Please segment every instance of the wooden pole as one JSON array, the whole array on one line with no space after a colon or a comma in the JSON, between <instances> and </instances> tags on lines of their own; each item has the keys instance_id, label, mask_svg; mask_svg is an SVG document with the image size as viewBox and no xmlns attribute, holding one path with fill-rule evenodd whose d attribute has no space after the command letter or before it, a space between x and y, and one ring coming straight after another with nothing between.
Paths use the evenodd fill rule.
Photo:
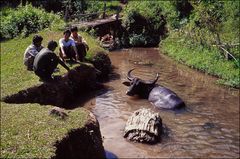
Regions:
<instances>
[{"instance_id":1,"label":"wooden pole","mask_svg":"<svg viewBox=\"0 0 240 159\"><path fill-rule=\"evenodd\" d=\"M68 0L66 6L64 18L64 19L67 23L69 16L69 11L71 0Z\"/></svg>"},{"instance_id":2,"label":"wooden pole","mask_svg":"<svg viewBox=\"0 0 240 159\"><path fill-rule=\"evenodd\" d=\"M27 2L27 0L21 0L21 6L25 6Z\"/></svg>"},{"instance_id":3,"label":"wooden pole","mask_svg":"<svg viewBox=\"0 0 240 159\"><path fill-rule=\"evenodd\" d=\"M103 19L105 19L106 15L106 1L104 1L104 6Z\"/></svg>"}]
</instances>

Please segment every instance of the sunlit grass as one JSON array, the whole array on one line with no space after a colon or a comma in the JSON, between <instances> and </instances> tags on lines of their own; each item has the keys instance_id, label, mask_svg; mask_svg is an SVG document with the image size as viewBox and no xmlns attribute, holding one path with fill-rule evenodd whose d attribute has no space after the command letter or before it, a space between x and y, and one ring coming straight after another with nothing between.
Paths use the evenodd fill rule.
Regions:
<instances>
[{"instance_id":1,"label":"sunlit grass","mask_svg":"<svg viewBox=\"0 0 240 159\"><path fill-rule=\"evenodd\" d=\"M85 109L81 108L70 111L69 116L66 120L61 120L48 114L52 106L42 106L38 104L7 104L1 101L1 158L31 158L35 157L40 158L50 158L54 153L54 147L53 145L56 140L60 140L69 130L81 127L86 122L88 113ZM16 93L21 90L39 84L40 84L39 79L33 72L28 72L23 64L23 55L25 50L31 43L33 34L26 38L18 38L2 42L1 45L1 97L11 94ZM57 41L63 36L62 31L56 31L47 30L37 33L43 36L43 46L46 47L49 40L53 40ZM104 49L99 47L96 41L85 33L81 33L89 45L88 58L92 57L96 50L99 51ZM58 74L63 74L67 71L59 65L60 71ZM58 54L58 47L55 52Z\"/></svg>"},{"instance_id":2,"label":"sunlit grass","mask_svg":"<svg viewBox=\"0 0 240 159\"><path fill-rule=\"evenodd\" d=\"M240 81L239 72L240 70L236 64L235 61L228 61L224 59L220 52L216 49L208 49L201 46L195 46L188 44L188 42L178 38L177 38L170 37L165 40L162 41L160 46L162 51L167 54L171 57L184 64L196 69L218 77L220 78L218 81L219 83L233 87L235 87L239 88L240 86Z\"/></svg>"},{"instance_id":3,"label":"sunlit grass","mask_svg":"<svg viewBox=\"0 0 240 159\"><path fill-rule=\"evenodd\" d=\"M6 41L1 43L1 93L3 97L7 94L15 92L18 90L28 87L37 83L38 83L38 77L35 76L33 72L28 72L23 64L23 56L24 52L28 45L30 45L32 41L32 38L34 34L33 34L26 38L17 38L12 40ZM90 48L87 54L87 58L92 58L93 55L98 51L104 51L104 49L98 46L98 42L87 34L88 33L79 32L85 39L87 42ZM46 47L49 40L54 40L58 42L60 38L62 38L63 34L63 31L54 31L47 30L37 33L40 34L43 38L43 46ZM62 74L66 72L66 70L60 65L57 66L60 68L60 74ZM59 50L58 46L54 52L58 54Z\"/></svg>"},{"instance_id":4,"label":"sunlit grass","mask_svg":"<svg viewBox=\"0 0 240 159\"><path fill-rule=\"evenodd\" d=\"M49 111L52 106L41 106L37 104L8 104L2 103L1 108L1 158L31 158L35 157L40 158L48 158L54 155L55 149L53 145L57 140L61 140L69 130L79 128L86 122L88 113L84 108L79 108L68 112L68 116L65 120L49 115Z\"/></svg>"}]
</instances>

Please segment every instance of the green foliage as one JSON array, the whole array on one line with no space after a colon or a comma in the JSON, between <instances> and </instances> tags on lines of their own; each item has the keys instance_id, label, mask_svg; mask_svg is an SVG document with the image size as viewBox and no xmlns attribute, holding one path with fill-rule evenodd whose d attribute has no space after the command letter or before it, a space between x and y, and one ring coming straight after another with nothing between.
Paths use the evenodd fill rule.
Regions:
<instances>
[{"instance_id":1,"label":"green foliage","mask_svg":"<svg viewBox=\"0 0 240 159\"><path fill-rule=\"evenodd\" d=\"M87 6L86 12L89 13L99 12L103 11L104 7L104 1L88 1Z\"/></svg>"},{"instance_id":2,"label":"green foliage","mask_svg":"<svg viewBox=\"0 0 240 159\"><path fill-rule=\"evenodd\" d=\"M86 11L87 13L102 12L104 11L104 2L106 3L106 14L110 15L112 14L116 14L117 10L120 10L121 9L120 4L118 1L108 0L109 1L98 1L94 0L96 1L92 0L94 1L87 1L87 9Z\"/></svg>"},{"instance_id":3,"label":"green foliage","mask_svg":"<svg viewBox=\"0 0 240 159\"><path fill-rule=\"evenodd\" d=\"M224 6L223 11L224 9L224 15L225 17L223 22L222 23L222 32L220 33L222 41L229 43L239 43L240 32L239 28L240 20L240 4L234 1L224 1Z\"/></svg>"},{"instance_id":4,"label":"green foliage","mask_svg":"<svg viewBox=\"0 0 240 159\"><path fill-rule=\"evenodd\" d=\"M89 1L85 0L67 0L63 1L63 8L68 8L69 13L70 17L75 17L75 19L86 20L91 20L96 18L99 16L101 16L104 10L104 5L106 2L106 15L110 15L115 14L119 10L121 10L121 8L118 1L111 1L113 0L107 1L101 1L93 0ZM87 15L82 15L82 14L86 14ZM95 14L92 13L97 13Z\"/></svg>"},{"instance_id":5,"label":"green foliage","mask_svg":"<svg viewBox=\"0 0 240 159\"><path fill-rule=\"evenodd\" d=\"M85 0L65 0L62 2L63 8L64 8L68 10L68 14L70 14L72 16L77 15L81 13L84 13L87 8L87 4Z\"/></svg>"},{"instance_id":6,"label":"green foliage","mask_svg":"<svg viewBox=\"0 0 240 159\"><path fill-rule=\"evenodd\" d=\"M99 45L98 41L87 33L85 32L80 32L80 36L81 34L87 42L89 47L89 50L87 54L87 59L92 59L94 55L98 52L105 52L103 48L99 46Z\"/></svg>"},{"instance_id":7,"label":"green foliage","mask_svg":"<svg viewBox=\"0 0 240 159\"><path fill-rule=\"evenodd\" d=\"M223 13L224 15L224 13L222 9L223 7L223 2L219 1L203 1L200 3L195 3L197 2L192 3L194 10L192 15L192 19L191 19L194 24L192 25L201 28L205 28L213 32L219 31L221 23L224 19Z\"/></svg>"},{"instance_id":8,"label":"green foliage","mask_svg":"<svg viewBox=\"0 0 240 159\"><path fill-rule=\"evenodd\" d=\"M172 6L172 10L174 10L178 12L178 16L176 16L180 19L179 20L187 18L189 18L189 16L191 13L193 9L193 7L189 1L190 0L175 0L171 1Z\"/></svg>"},{"instance_id":9,"label":"green foliage","mask_svg":"<svg viewBox=\"0 0 240 159\"><path fill-rule=\"evenodd\" d=\"M140 34L132 34L130 35L129 36L129 44L132 46L138 47L143 46L155 46L158 44L155 42L159 40L157 40L152 37L148 35Z\"/></svg>"},{"instance_id":10,"label":"green foliage","mask_svg":"<svg viewBox=\"0 0 240 159\"><path fill-rule=\"evenodd\" d=\"M140 2L132 1L124 8L123 15L123 26L126 30L126 31L129 36L124 37L129 38L130 44L133 46L137 45L141 43L142 43L146 46L151 46L154 39L155 43L155 46L159 41L161 36L166 34L166 19L164 15L163 6L162 4L168 4L168 2L158 1L144 1Z\"/></svg>"},{"instance_id":11,"label":"green foliage","mask_svg":"<svg viewBox=\"0 0 240 159\"><path fill-rule=\"evenodd\" d=\"M166 53L177 60L191 67L216 76L220 77L219 82L233 87L240 87L239 70L240 53L239 46L240 41L239 40L240 35L239 32L239 14L240 16L239 3L236 1L218 1L214 0L192 1L187 2L188 8L192 8L184 17L182 13L186 5L185 4L187 0L182 0L180 1L171 1L173 11L177 13L171 20L167 19L167 22L170 26L170 36L161 43L161 47L164 51ZM219 44L236 58L233 60L226 60L223 51L219 48Z\"/></svg>"},{"instance_id":12,"label":"green foliage","mask_svg":"<svg viewBox=\"0 0 240 159\"><path fill-rule=\"evenodd\" d=\"M240 82L239 73L240 69L237 67L235 62L233 61L227 61L219 54L219 50L215 48L207 48L203 46L195 44L191 41L187 39L182 39L180 35L176 32L171 34L168 38L161 42L161 48L163 52L174 58L178 61L187 65L191 67L221 78L220 79L219 82L230 86L240 88Z\"/></svg>"},{"instance_id":13,"label":"green foliage","mask_svg":"<svg viewBox=\"0 0 240 159\"><path fill-rule=\"evenodd\" d=\"M88 31L88 32L91 36L96 37L96 30L94 30L93 28Z\"/></svg>"},{"instance_id":14,"label":"green foliage","mask_svg":"<svg viewBox=\"0 0 240 159\"><path fill-rule=\"evenodd\" d=\"M25 6L20 6L16 9L5 9L5 10L2 14L1 20L2 19L0 31L0 37L1 39L6 38L13 38L19 35L21 35L24 37L28 36L29 34L37 32L45 28L47 28L51 26L51 28L58 29L62 27L64 27L64 23L58 15L46 12L42 9L34 8L30 4Z\"/></svg>"},{"instance_id":15,"label":"green foliage","mask_svg":"<svg viewBox=\"0 0 240 159\"><path fill-rule=\"evenodd\" d=\"M142 46L146 45L146 41L147 42L145 37L141 34L134 34L130 36L129 37L129 41L130 45L135 46Z\"/></svg>"},{"instance_id":16,"label":"green foliage","mask_svg":"<svg viewBox=\"0 0 240 159\"><path fill-rule=\"evenodd\" d=\"M212 45L217 45L221 44L226 45L239 44L239 35L240 37L238 26L239 28L239 14L240 16L239 4L235 1L202 1L198 2L194 1L190 1L194 9L191 15L188 23L180 29L183 32L185 32L184 38L187 38L193 42L206 47L212 47ZM240 54L238 49L230 47L226 49L233 54L235 58L239 58Z\"/></svg>"}]
</instances>

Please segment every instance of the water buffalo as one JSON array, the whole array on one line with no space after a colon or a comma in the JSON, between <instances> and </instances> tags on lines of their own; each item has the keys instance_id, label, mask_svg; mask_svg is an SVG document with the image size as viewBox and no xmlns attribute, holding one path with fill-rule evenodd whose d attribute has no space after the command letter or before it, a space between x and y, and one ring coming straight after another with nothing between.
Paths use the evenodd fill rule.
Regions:
<instances>
[{"instance_id":1,"label":"water buffalo","mask_svg":"<svg viewBox=\"0 0 240 159\"><path fill-rule=\"evenodd\" d=\"M169 89L164 87L157 84L156 83L159 77L159 74L157 74L155 79L152 81L145 81L139 78L131 76L131 72L135 69L132 69L128 71L127 78L130 81L126 81L122 83L125 85L130 87L129 88L126 93L127 95L131 96L138 95L139 97L147 99L158 108L170 109L174 109L179 108L185 106L185 104L181 98L177 96L178 95Z\"/></svg>"}]
</instances>

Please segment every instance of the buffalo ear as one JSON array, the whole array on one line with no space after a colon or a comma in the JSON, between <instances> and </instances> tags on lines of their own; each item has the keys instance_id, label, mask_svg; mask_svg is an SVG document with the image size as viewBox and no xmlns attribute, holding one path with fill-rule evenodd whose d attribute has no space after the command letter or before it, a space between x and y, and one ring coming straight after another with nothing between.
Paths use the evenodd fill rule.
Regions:
<instances>
[{"instance_id":1,"label":"buffalo ear","mask_svg":"<svg viewBox=\"0 0 240 159\"><path fill-rule=\"evenodd\" d=\"M127 86L130 86L130 82L129 81L125 81L121 83L125 85Z\"/></svg>"}]
</instances>

